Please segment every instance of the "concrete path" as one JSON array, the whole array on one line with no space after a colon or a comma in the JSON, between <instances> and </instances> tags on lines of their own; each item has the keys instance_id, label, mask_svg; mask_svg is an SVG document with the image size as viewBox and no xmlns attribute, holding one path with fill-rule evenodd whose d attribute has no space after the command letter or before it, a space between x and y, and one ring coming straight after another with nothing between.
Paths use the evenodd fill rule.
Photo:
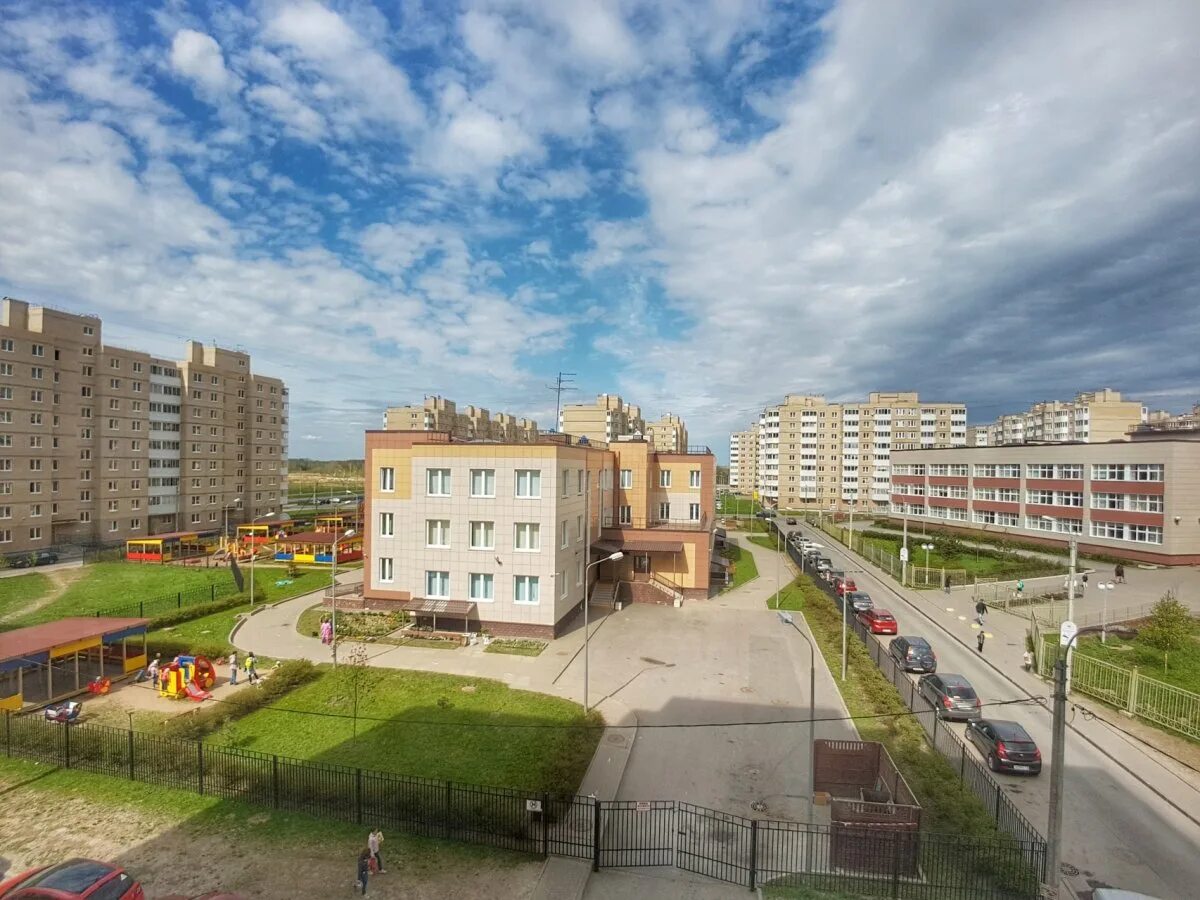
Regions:
<instances>
[{"instance_id":1,"label":"concrete path","mask_svg":"<svg viewBox=\"0 0 1200 900\"><path fill-rule=\"evenodd\" d=\"M1200 778L1151 747L1136 742L1100 719L1090 719L1077 711L1070 715L1066 755L1063 862L1079 872L1066 880L1077 891L1101 885L1112 885L1161 897L1192 896L1200 874ZM966 674L985 702L1031 697L1042 698L1045 703L1008 706L994 716L1021 722L1043 751L1043 771L1039 778L999 777L1005 791L1031 822L1044 833L1047 829L1051 719L1048 702L1050 686L1022 669L1027 616L994 611L986 617L984 652L977 652L973 604L969 589L946 593L898 588L897 582L823 534L805 526L800 528L828 547L835 565L846 570L880 607L887 607L899 618L901 633L928 637L938 655L940 671ZM1186 590L1198 574L1192 570L1127 570L1129 594L1152 600L1164 586L1177 585ZM1080 609L1100 608L1091 590L1079 605ZM1089 697L1072 696L1072 701L1084 707L1096 705Z\"/></svg>"}]
</instances>

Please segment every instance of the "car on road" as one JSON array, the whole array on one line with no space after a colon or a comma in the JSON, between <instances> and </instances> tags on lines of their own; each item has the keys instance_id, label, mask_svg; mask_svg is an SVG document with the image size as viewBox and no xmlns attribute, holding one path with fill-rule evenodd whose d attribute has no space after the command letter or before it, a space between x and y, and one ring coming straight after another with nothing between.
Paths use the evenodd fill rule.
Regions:
<instances>
[{"instance_id":1,"label":"car on road","mask_svg":"<svg viewBox=\"0 0 1200 900\"><path fill-rule=\"evenodd\" d=\"M37 551L37 552L15 556L10 558L8 562L9 567L14 568L23 568L53 564L58 562L59 558L58 554L51 551Z\"/></svg>"},{"instance_id":2,"label":"car on road","mask_svg":"<svg viewBox=\"0 0 1200 900\"><path fill-rule=\"evenodd\" d=\"M848 591L844 596L844 602L849 602L851 610L856 614L868 611L873 608L873 603L872 599L868 593L856 590ZM894 629L891 633L895 634Z\"/></svg>"},{"instance_id":3,"label":"car on road","mask_svg":"<svg viewBox=\"0 0 1200 900\"><path fill-rule=\"evenodd\" d=\"M968 740L976 746L992 771L1010 772L1035 775L1040 773L1042 763L1041 754L1032 738L1020 724L1011 721L986 719L982 718L968 723L966 733Z\"/></svg>"},{"instance_id":4,"label":"car on road","mask_svg":"<svg viewBox=\"0 0 1200 900\"><path fill-rule=\"evenodd\" d=\"M961 675L948 673L936 674L923 675L917 682L918 692L932 705L940 718L958 720L972 720L981 718L981 702L975 690L968 680Z\"/></svg>"},{"instance_id":5,"label":"car on road","mask_svg":"<svg viewBox=\"0 0 1200 900\"><path fill-rule=\"evenodd\" d=\"M788 517L786 520L786 524L791 525L796 525L797 521L795 517Z\"/></svg>"},{"instance_id":6,"label":"car on road","mask_svg":"<svg viewBox=\"0 0 1200 900\"><path fill-rule=\"evenodd\" d=\"M857 612L856 617L873 634L889 634L894 635L898 633L898 624L894 616L888 610L869 607ZM850 600L854 602L854 594Z\"/></svg>"},{"instance_id":7,"label":"car on road","mask_svg":"<svg viewBox=\"0 0 1200 900\"><path fill-rule=\"evenodd\" d=\"M828 577L824 574L832 570L832 561L826 557L819 557L814 564L817 572L824 577Z\"/></svg>"},{"instance_id":8,"label":"car on road","mask_svg":"<svg viewBox=\"0 0 1200 900\"><path fill-rule=\"evenodd\" d=\"M914 636L898 636L889 643L889 653L902 669L907 672L933 673L937 670L936 655L928 641L922 637Z\"/></svg>"},{"instance_id":9,"label":"car on road","mask_svg":"<svg viewBox=\"0 0 1200 900\"><path fill-rule=\"evenodd\" d=\"M0 900L106 900L145 900L143 888L133 877L120 866L88 859L76 858L58 864L31 869L0 883Z\"/></svg>"},{"instance_id":10,"label":"car on road","mask_svg":"<svg viewBox=\"0 0 1200 900\"><path fill-rule=\"evenodd\" d=\"M857 591L857 586L853 579L844 577L838 577L833 580L833 584L836 592L839 596L843 596L848 592L852 592Z\"/></svg>"}]
</instances>

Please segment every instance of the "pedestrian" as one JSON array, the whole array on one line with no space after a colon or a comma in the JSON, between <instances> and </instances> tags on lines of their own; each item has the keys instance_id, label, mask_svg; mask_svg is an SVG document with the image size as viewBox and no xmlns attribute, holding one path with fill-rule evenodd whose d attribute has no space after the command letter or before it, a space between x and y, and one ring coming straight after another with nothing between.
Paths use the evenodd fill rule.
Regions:
<instances>
[{"instance_id":1,"label":"pedestrian","mask_svg":"<svg viewBox=\"0 0 1200 900\"><path fill-rule=\"evenodd\" d=\"M361 895L365 895L367 891L367 886L369 873L371 854L371 849L368 847L362 850L359 855L357 861L357 876L356 887L360 888Z\"/></svg>"},{"instance_id":2,"label":"pedestrian","mask_svg":"<svg viewBox=\"0 0 1200 900\"><path fill-rule=\"evenodd\" d=\"M377 829L373 829L370 833L368 839L368 847L375 862L375 871L381 874L385 872L384 866L380 850L380 846L384 839L381 830Z\"/></svg>"},{"instance_id":3,"label":"pedestrian","mask_svg":"<svg viewBox=\"0 0 1200 900\"><path fill-rule=\"evenodd\" d=\"M977 639L977 649L979 653L982 653L985 641L985 636L984 632L981 628L978 634Z\"/></svg>"},{"instance_id":4,"label":"pedestrian","mask_svg":"<svg viewBox=\"0 0 1200 900\"><path fill-rule=\"evenodd\" d=\"M1018 580L1016 585L1017 599L1020 600L1023 596L1024 587L1025 587L1023 580Z\"/></svg>"},{"instance_id":5,"label":"pedestrian","mask_svg":"<svg viewBox=\"0 0 1200 900\"><path fill-rule=\"evenodd\" d=\"M237 684L238 670L237 653L234 651L229 654L228 662L230 669L230 676L229 683L231 686Z\"/></svg>"},{"instance_id":6,"label":"pedestrian","mask_svg":"<svg viewBox=\"0 0 1200 900\"><path fill-rule=\"evenodd\" d=\"M987 608L986 604L981 600L979 600L976 605L975 609L977 614L978 625L983 626Z\"/></svg>"},{"instance_id":7,"label":"pedestrian","mask_svg":"<svg viewBox=\"0 0 1200 900\"><path fill-rule=\"evenodd\" d=\"M248 652L244 665L248 678L249 684L256 684L259 679L256 667L257 660L253 652Z\"/></svg>"},{"instance_id":8,"label":"pedestrian","mask_svg":"<svg viewBox=\"0 0 1200 900\"><path fill-rule=\"evenodd\" d=\"M1115 567L1114 573L1117 583L1125 583L1125 572L1123 564L1118 563Z\"/></svg>"},{"instance_id":9,"label":"pedestrian","mask_svg":"<svg viewBox=\"0 0 1200 900\"><path fill-rule=\"evenodd\" d=\"M1026 671L1031 671L1033 662L1033 655L1030 650L1026 649L1023 655L1023 666Z\"/></svg>"},{"instance_id":10,"label":"pedestrian","mask_svg":"<svg viewBox=\"0 0 1200 900\"><path fill-rule=\"evenodd\" d=\"M147 671L147 675L152 684L157 684L160 666L160 656L156 655L148 667Z\"/></svg>"},{"instance_id":11,"label":"pedestrian","mask_svg":"<svg viewBox=\"0 0 1200 900\"><path fill-rule=\"evenodd\" d=\"M951 593L951 583L950 576L947 574L944 578L944 583L943 587L944 591L947 595Z\"/></svg>"},{"instance_id":12,"label":"pedestrian","mask_svg":"<svg viewBox=\"0 0 1200 900\"><path fill-rule=\"evenodd\" d=\"M1081 596L1085 595L1088 582L1088 574L1084 573L1082 576L1081 592Z\"/></svg>"}]
</instances>

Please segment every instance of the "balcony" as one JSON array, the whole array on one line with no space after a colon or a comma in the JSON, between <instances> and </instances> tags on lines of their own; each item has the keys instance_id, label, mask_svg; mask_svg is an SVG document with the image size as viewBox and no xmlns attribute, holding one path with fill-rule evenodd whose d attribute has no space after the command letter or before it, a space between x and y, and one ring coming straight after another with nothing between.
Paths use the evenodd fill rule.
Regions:
<instances>
[{"instance_id":1,"label":"balcony","mask_svg":"<svg viewBox=\"0 0 1200 900\"><path fill-rule=\"evenodd\" d=\"M662 518L658 517L633 517L627 521L619 521L615 515L606 512L603 516L602 529L631 529L648 530L653 529L695 531L708 531L712 523L711 517L707 514L703 514L699 520Z\"/></svg>"}]
</instances>

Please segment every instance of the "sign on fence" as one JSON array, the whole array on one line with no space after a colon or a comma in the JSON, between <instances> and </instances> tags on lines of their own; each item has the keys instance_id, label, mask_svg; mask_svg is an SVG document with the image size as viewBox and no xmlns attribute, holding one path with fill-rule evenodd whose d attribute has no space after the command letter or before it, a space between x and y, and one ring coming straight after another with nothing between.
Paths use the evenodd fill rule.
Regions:
<instances>
[{"instance_id":1,"label":"sign on fence","mask_svg":"<svg viewBox=\"0 0 1200 900\"><path fill-rule=\"evenodd\" d=\"M902 546L899 550L899 557L902 562L909 562L909 550L907 546Z\"/></svg>"},{"instance_id":2,"label":"sign on fence","mask_svg":"<svg viewBox=\"0 0 1200 900\"><path fill-rule=\"evenodd\" d=\"M539 813L543 811L541 800L531 799L526 799L526 811L532 813Z\"/></svg>"},{"instance_id":3,"label":"sign on fence","mask_svg":"<svg viewBox=\"0 0 1200 900\"><path fill-rule=\"evenodd\" d=\"M636 811L641 812L646 812L651 811L652 807L651 802L647 801L636 801Z\"/></svg>"},{"instance_id":4,"label":"sign on fence","mask_svg":"<svg viewBox=\"0 0 1200 900\"><path fill-rule=\"evenodd\" d=\"M1076 635L1079 629L1073 621L1064 621L1060 627L1060 646L1067 646Z\"/></svg>"}]
</instances>

